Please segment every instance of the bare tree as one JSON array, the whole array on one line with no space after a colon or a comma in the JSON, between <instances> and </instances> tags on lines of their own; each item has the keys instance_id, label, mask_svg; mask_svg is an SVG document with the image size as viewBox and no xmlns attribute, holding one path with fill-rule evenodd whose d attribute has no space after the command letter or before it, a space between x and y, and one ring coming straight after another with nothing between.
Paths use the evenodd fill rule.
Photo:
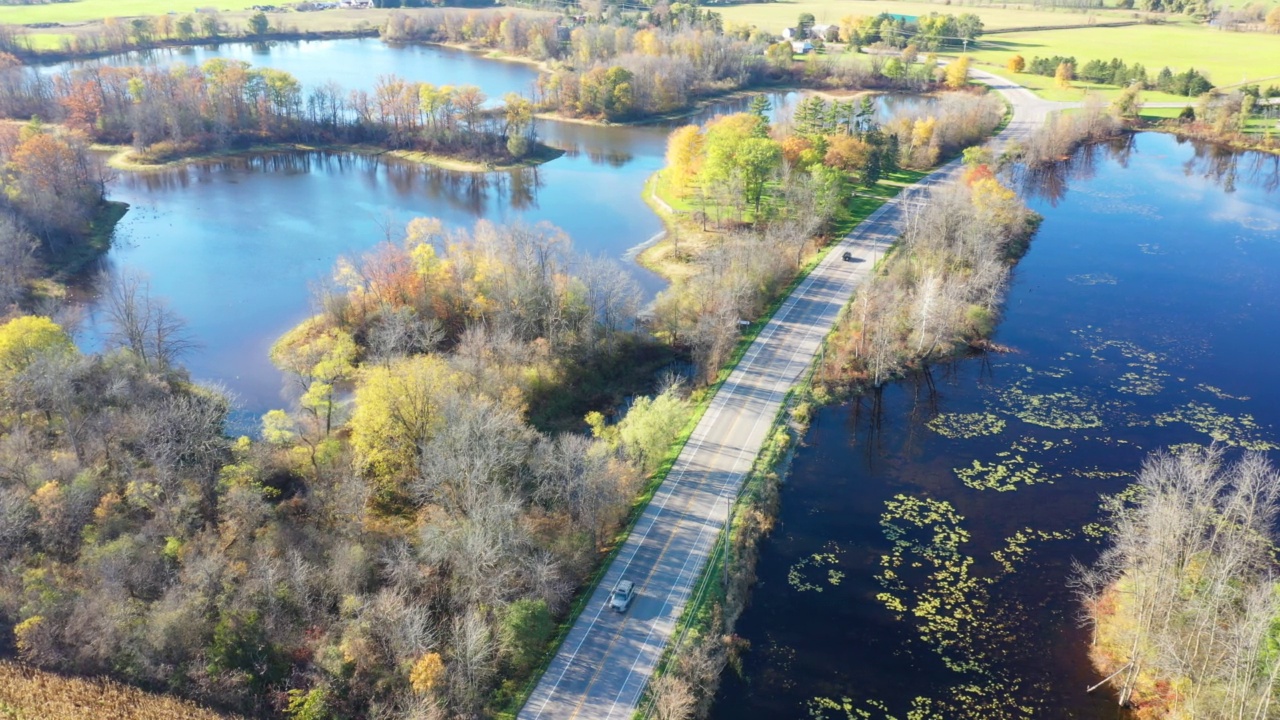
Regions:
<instances>
[{"instance_id":1,"label":"bare tree","mask_svg":"<svg viewBox=\"0 0 1280 720\"><path fill-rule=\"evenodd\" d=\"M147 367L158 372L165 372L173 367L180 356L198 347L188 331L185 321L169 309L164 301L153 297L150 291L150 283L141 274L126 271L115 277L107 289L107 313L111 328L107 338L113 345L128 349Z\"/></svg>"},{"instance_id":2,"label":"bare tree","mask_svg":"<svg viewBox=\"0 0 1280 720\"><path fill-rule=\"evenodd\" d=\"M0 309L20 300L25 293L26 283L34 274L36 265L34 253L37 246L34 238L21 229L15 218L7 214L0 214Z\"/></svg>"}]
</instances>

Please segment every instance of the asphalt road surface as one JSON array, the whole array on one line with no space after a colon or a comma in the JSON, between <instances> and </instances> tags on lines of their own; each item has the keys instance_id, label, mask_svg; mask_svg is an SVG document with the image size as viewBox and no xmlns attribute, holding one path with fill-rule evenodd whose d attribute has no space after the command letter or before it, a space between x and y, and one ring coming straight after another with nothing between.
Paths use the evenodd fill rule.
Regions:
<instances>
[{"instance_id":1,"label":"asphalt road surface","mask_svg":"<svg viewBox=\"0 0 1280 720\"><path fill-rule=\"evenodd\" d=\"M758 453L787 392L805 372L844 305L898 235L905 205L920 198L915 187L883 205L838 245L780 307L712 401L668 477L649 504L519 715L520 720L630 719L691 594L728 515L728 508ZM971 75L1002 93L1014 108L1014 117L997 141L1018 138L1040 126L1048 113L1071 104L1045 102L1021 87L979 70ZM638 592L628 612L619 615L608 608L609 593L621 578L636 582ZM954 161L925 178L916 187L938 184L957 176L961 165ZM841 260L845 250L854 256L854 262Z\"/></svg>"}]
</instances>

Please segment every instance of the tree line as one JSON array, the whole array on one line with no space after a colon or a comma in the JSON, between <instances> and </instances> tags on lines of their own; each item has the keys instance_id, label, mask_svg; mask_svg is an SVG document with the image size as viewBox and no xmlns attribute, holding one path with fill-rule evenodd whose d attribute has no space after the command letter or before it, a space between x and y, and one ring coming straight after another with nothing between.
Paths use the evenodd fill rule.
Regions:
<instances>
[{"instance_id":1,"label":"tree line","mask_svg":"<svg viewBox=\"0 0 1280 720\"><path fill-rule=\"evenodd\" d=\"M971 12L956 15L932 12L909 20L900 15L884 13L873 16L850 15L840 18L836 30L836 37L824 38L849 43L854 49L869 46L886 46L892 48L902 48L913 44L922 50L933 51L962 46L966 40L971 41L982 35L983 24L980 18Z\"/></svg>"},{"instance_id":2,"label":"tree line","mask_svg":"<svg viewBox=\"0 0 1280 720\"><path fill-rule=\"evenodd\" d=\"M12 118L37 116L60 122L94 142L132 145L136 159L154 163L214 150L277 142L362 143L490 161L510 161L527 154L534 145L531 101L511 93L501 107L488 108L486 96L474 86L437 86L390 76L380 77L372 91L346 91L334 83L304 90L298 80L286 72L269 68L255 68L242 61L211 59L199 67L180 65L169 68L90 66L49 78L11 62L0 74L0 113Z\"/></svg>"},{"instance_id":3,"label":"tree line","mask_svg":"<svg viewBox=\"0 0 1280 720\"><path fill-rule=\"evenodd\" d=\"M1060 77L1068 81L1078 79L1101 84L1107 84L1125 87L1136 84L1143 89L1152 90L1190 97L1196 97L1211 90L1215 87L1204 74L1192 68L1176 73L1166 66L1153 76L1139 63L1129 65L1117 57L1109 61L1094 59L1079 66L1073 56L1033 57L1030 63L1024 63L1021 56L1016 56L1009 62L1009 68L1015 72L1023 72L1050 77Z\"/></svg>"},{"instance_id":4,"label":"tree line","mask_svg":"<svg viewBox=\"0 0 1280 720\"><path fill-rule=\"evenodd\" d=\"M573 593L597 564L645 477L659 466L690 413L689 393L677 379L654 383L647 372L625 414L578 416L577 432L538 430L529 421L543 393L566 393L577 369L627 358L637 294L626 273L611 262L576 255L554 228L481 224L471 231L445 232L437 221L417 220L404 239L340 264L315 316L280 338L270 353L294 386L292 405L263 416L260 440L224 436L229 399L189 380L180 361L189 344L181 321L135 276L124 275L107 290L108 343L103 353L83 354L72 344L67 316L11 313L0 322L0 616L27 663L71 673L109 676L242 712L294 720L333 717L408 718L476 717L506 704L536 664Z\"/></svg>"}]
</instances>

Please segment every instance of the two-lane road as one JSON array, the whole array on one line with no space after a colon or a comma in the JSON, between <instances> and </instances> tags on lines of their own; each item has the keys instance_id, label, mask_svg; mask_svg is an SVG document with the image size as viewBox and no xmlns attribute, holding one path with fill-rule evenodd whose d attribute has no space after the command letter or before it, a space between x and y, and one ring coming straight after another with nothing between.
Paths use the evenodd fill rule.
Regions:
<instances>
[{"instance_id":1,"label":"two-lane road","mask_svg":"<svg viewBox=\"0 0 1280 720\"><path fill-rule=\"evenodd\" d=\"M780 307L712 401L662 487L656 493L519 715L520 720L624 719L631 716L689 598L728 515L728 508L758 453L788 390L800 380L841 310L900 232L903 200L911 193L905 192L876 211L837 246ZM1014 107L1014 117L1000 139L1019 138L1039 126L1050 112L1066 105L1042 101L1025 89L979 70L971 74L1003 94ZM618 614L608 609L608 596L619 579L635 581L638 593L627 614ZM954 161L918 183L931 186L955 176L961 167ZM840 259L845 250L855 256L855 263Z\"/></svg>"}]
</instances>

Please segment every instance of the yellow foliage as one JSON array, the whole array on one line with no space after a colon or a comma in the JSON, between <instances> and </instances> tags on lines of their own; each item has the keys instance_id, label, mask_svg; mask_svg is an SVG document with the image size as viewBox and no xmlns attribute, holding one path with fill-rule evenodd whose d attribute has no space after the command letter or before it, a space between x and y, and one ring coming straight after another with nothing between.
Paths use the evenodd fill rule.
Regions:
<instances>
[{"instance_id":1,"label":"yellow foliage","mask_svg":"<svg viewBox=\"0 0 1280 720\"><path fill-rule=\"evenodd\" d=\"M48 354L71 354L75 352L74 344L61 327L48 318L40 316L23 316L14 319L0 326L0 376L13 376L23 371L39 358Z\"/></svg>"},{"instance_id":2,"label":"yellow foliage","mask_svg":"<svg viewBox=\"0 0 1280 720\"><path fill-rule=\"evenodd\" d=\"M686 192L690 183L700 170L702 157L704 136L697 125L687 125L673 131L668 137L667 160L673 189L678 193Z\"/></svg>"},{"instance_id":3,"label":"yellow foliage","mask_svg":"<svg viewBox=\"0 0 1280 720\"><path fill-rule=\"evenodd\" d=\"M317 315L304 321L285 334L271 347L270 358L277 367L305 379L328 383L344 378L351 372L360 351L351 335L343 330L331 327L324 315Z\"/></svg>"},{"instance_id":4,"label":"yellow foliage","mask_svg":"<svg viewBox=\"0 0 1280 720\"><path fill-rule=\"evenodd\" d=\"M1055 83L1058 88L1067 89L1071 88L1071 82L1074 78L1074 67L1071 63L1065 62L1061 62L1058 66L1055 72Z\"/></svg>"},{"instance_id":5,"label":"yellow foliage","mask_svg":"<svg viewBox=\"0 0 1280 720\"><path fill-rule=\"evenodd\" d=\"M443 677L445 668L439 653L432 652L424 655L415 663L410 674L410 683L415 692L426 695L431 692L439 683Z\"/></svg>"},{"instance_id":6,"label":"yellow foliage","mask_svg":"<svg viewBox=\"0 0 1280 720\"><path fill-rule=\"evenodd\" d=\"M928 147L933 138L936 126L936 119L932 117L925 117L916 120L912 127L911 148L917 148Z\"/></svg>"},{"instance_id":7,"label":"yellow foliage","mask_svg":"<svg viewBox=\"0 0 1280 720\"><path fill-rule=\"evenodd\" d=\"M968 82L968 76L971 62L968 55L963 55L946 66L945 75L946 85L953 90L958 90L964 88Z\"/></svg>"},{"instance_id":8,"label":"yellow foliage","mask_svg":"<svg viewBox=\"0 0 1280 720\"><path fill-rule=\"evenodd\" d=\"M995 217L1001 227L1008 227L1012 225L1016 215L1020 208L1020 203L1015 192L1002 184L995 177L983 177L974 181L971 187L971 199L975 207L985 214L989 214Z\"/></svg>"},{"instance_id":9,"label":"yellow foliage","mask_svg":"<svg viewBox=\"0 0 1280 720\"><path fill-rule=\"evenodd\" d=\"M17 646L20 653L24 655L29 655L33 649L32 636L38 632L44 620L42 616L35 615L17 624L14 629L14 633Z\"/></svg>"},{"instance_id":10,"label":"yellow foliage","mask_svg":"<svg viewBox=\"0 0 1280 720\"><path fill-rule=\"evenodd\" d=\"M417 443L429 437L439 420L440 399L462 380L440 357L425 355L399 360L387 367L377 366L366 367L361 370L355 394L355 409L349 423L352 445L362 465L377 476L387 478L415 468Z\"/></svg>"}]
</instances>

